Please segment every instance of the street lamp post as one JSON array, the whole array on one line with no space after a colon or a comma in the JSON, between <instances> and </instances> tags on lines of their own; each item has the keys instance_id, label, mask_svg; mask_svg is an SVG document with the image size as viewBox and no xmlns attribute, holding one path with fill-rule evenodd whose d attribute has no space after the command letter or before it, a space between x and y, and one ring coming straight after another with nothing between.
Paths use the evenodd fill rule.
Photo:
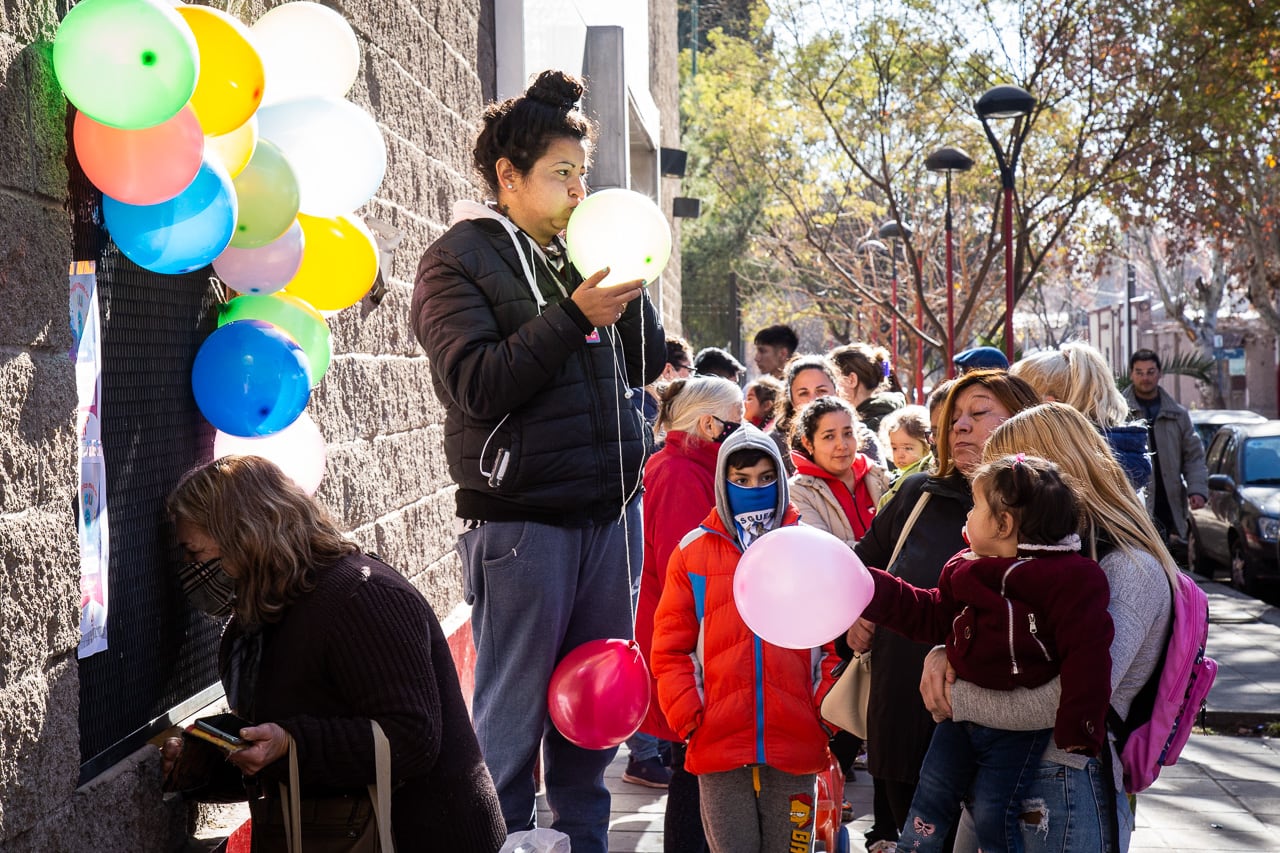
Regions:
<instances>
[{"instance_id":1,"label":"street lamp post","mask_svg":"<svg viewBox=\"0 0 1280 853\"><path fill-rule=\"evenodd\" d=\"M897 316L899 283L896 268L897 240L909 238L912 232L910 228L895 220L890 220L885 222L879 227L878 234L881 239L889 241L889 252L891 260L891 345L892 361L896 364L899 357L898 350L898 320Z\"/></svg>"},{"instance_id":2,"label":"street lamp post","mask_svg":"<svg viewBox=\"0 0 1280 853\"><path fill-rule=\"evenodd\" d=\"M1014 177L1023 137L1015 133L1012 147L1007 159L999 142L990 127L988 119L1016 119L1030 114L1037 104L1036 99L1022 88L1010 85L998 85L985 92L975 103L975 110L996 156L1000 171L1004 198L1003 221L1003 235L1005 246L1005 345L1007 358L1013 363L1015 350L1013 325L1014 289L1013 204L1015 187Z\"/></svg>"},{"instance_id":3,"label":"street lamp post","mask_svg":"<svg viewBox=\"0 0 1280 853\"><path fill-rule=\"evenodd\" d=\"M930 154L925 161L926 168L931 171L945 173L945 269L947 334L946 339L946 356L947 378L955 376L955 368L953 361L955 350L954 288L953 283L953 225L951 201L951 173L968 171L974 164L974 160L961 149L952 147L943 147Z\"/></svg>"},{"instance_id":4,"label":"street lamp post","mask_svg":"<svg viewBox=\"0 0 1280 853\"><path fill-rule=\"evenodd\" d=\"M878 279L875 262L875 255L887 253L888 249L882 242L869 236L858 245L859 251L866 251L869 259L872 277L872 290L878 293ZM878 335L880 328L880 318L878 306L873 303L869 320L871 327L871 337Z\"/></svg>"}]
</instances>

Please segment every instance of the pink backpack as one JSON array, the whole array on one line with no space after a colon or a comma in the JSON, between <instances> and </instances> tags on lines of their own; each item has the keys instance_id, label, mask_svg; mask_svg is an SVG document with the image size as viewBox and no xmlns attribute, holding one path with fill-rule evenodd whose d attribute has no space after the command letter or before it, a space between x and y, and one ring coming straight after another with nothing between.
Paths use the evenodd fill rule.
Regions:
<instances>
[{"instance_id":1,"label":"pink backpack","mask_svg":"<svg viewBox=\"0 0 1280 853\"><path fill-rule=\"evenodd\" d=\"M1148 682L1135 698L1127 721L1120 721L1113 709L1110 716L1122 767L1125 792L1132 794L1145 790L1155 781L1162 767L1171 766L1177 761L1216 677L1217 663L1205 655L1208 627L1208 603L1206 595L1188 575L1179 572L1174 590L1170 636L1160 662Z\"/></svg>"}]
</instances>

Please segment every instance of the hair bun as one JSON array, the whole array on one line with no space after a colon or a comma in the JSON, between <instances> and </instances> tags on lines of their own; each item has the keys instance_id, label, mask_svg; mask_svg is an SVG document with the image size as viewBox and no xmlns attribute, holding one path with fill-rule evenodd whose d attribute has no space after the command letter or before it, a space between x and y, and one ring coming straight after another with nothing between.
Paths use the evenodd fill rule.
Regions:
<instances>
[{"instance_id":1,"label":"hair bun","mask_svg":"<svg viewBox=\"0 0 1280 853\"><path fill-rule=\"evenodd\" d=\"M526 97L567 111L575 109L585 90L584 84L577 78L558 70L548 70L542 72L526 92Z\"/></svg>"}]
</instances>

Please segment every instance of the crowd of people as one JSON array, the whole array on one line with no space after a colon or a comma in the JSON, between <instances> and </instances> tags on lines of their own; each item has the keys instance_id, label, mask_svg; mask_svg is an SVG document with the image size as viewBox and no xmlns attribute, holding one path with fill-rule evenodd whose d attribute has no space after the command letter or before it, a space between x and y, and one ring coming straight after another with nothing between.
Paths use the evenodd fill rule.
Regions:
<instances>
[{"instance_id":1,"label":"crowd of people","mask_svg":"<svg viewBox=\"0 0 1280 853\"><path fill-rule=\"evenodd\" d=\"M316 503L260 459L230 456L190 474L168 501L180 543L192 560L181 575L190 599L212 614L230 614L219 662L230 707L248 721L230 763L247 778L281 779L284 756L297 756L304 791L358 789L374 780L373 719L390 739L395 833L403 848L496 852L507 833L535 828L539 772L555 829L569 835L574 853L605 853L611 804L603 776L617 749L583 749L549 723L546 691L557 662L586 641L634 636L651 670L654 697L630 749L626 781L668 789L664 849L691 853L813 850L815 780L834 755L847 775L863 755L875 794L869 853L903 849L1073 851L1126 847L1133 812L1106 771L1105 707L1124 713L1156 666L1170 616L1168 536L1184 536L1183 507L1205 493L1181 408L1158 387L1159 357L1135 352L1129 396L1121 396L1097 350L1078 342L1010 364L998 350L981 346L955 357L956 379L939 382L924 403L910 406L885 348L863 341L806 354L792 328L773 324L755 335L752 371L723 348L695 348L664 330L642 281L601 288L607 269L583 277L567 260L561 232L581 199L595 126L580 110L581 81L545 71L524 94L487 108L473 154L492 201L458 203L453 224L426 252L418 269L410 316L445 413L443 448L456 489L457 547L475 647L475 690L470 720L436 615L402 576L346 540ZM733 581L742 554L769 531L796 524L815 526L845 543L874 574L875 594L864 615L822 649L782 649L751 633L734 604ZM824 722L818 710L841 662L872 655L865 740ZM998 612L1003 601L1030 620L1010 677ZM189 746L182 739L164 744L166 771L179 776Z\"/></svg>"}]
</instances>

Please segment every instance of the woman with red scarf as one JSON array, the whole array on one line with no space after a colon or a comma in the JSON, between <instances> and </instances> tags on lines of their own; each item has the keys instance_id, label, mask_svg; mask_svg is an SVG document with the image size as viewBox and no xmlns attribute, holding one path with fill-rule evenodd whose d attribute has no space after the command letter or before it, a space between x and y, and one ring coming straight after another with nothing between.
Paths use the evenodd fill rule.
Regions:
<instances>
[{"instance_id":1,"label":"woman with red scarf","mask_svg":"<svg viewBox=\"0 0 1280 853\"><path fill-rule=\"evenodd\" d=\"M793 451L792 455L797 471L790 479L791 501L800 512L802 523L825 530L853 547L865 534L875 513L876 505L888 486L888 475L883 467L859 451L855 431L857 416L849 404L836 396L823 396L809 403L797 414L793 427L803 451Z\"/></svg>"}]
</instances>

